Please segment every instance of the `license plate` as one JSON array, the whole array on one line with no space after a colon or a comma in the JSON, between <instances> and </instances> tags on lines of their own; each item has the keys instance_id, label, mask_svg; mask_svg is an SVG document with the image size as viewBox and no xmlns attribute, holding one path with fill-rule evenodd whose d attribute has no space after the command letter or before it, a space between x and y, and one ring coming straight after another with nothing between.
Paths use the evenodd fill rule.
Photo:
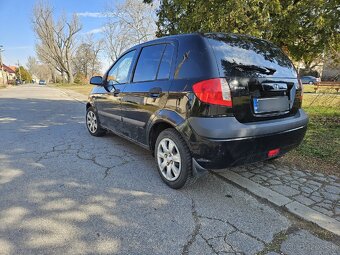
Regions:
<instances>
[{"instance_id":1,"label":"license plate","mask_svg":"<svg viewBox=\"0 0 340 255\"><path fill-rule=\"evenodd\" d=\"M282 97L262 98L253 98L253 102L254 112L257 113L261 113L280 112L289 111L289 100L287 96L282 96Z\"/></svg>"}]
</instances>

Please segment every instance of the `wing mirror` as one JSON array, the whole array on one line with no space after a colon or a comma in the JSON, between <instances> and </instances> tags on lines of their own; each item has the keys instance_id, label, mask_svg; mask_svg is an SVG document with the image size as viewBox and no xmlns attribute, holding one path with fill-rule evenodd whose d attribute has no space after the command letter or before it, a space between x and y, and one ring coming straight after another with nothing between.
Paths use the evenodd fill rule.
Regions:
<instances>
[{"instance_id":1,"label":"wing mirror","mask_svg":"<svg viewBox=\"0 0 340 255\"><path fill-rule=\"evenodd\" d=\"M90 79L90 84L99 86L103 86L103 78L100 76L95 76Z\"/></svg>"}]
</instances>

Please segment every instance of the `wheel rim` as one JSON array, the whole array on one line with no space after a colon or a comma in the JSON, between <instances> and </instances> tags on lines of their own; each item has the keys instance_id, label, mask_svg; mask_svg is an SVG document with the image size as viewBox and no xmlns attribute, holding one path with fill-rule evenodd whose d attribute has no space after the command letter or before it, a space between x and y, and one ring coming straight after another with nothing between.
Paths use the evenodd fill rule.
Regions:
<instances>
[{"instance_id":1,"label":"wheel rim","mask_svg":"<svg viewBox=\"0 0 340 255\"><path fill-rule=\"evenodd\" d=\"M163 138L160 142L157 149L157 158L158 164L160 171L164 178L165 178L169 181L173 181L175 180L179 177L181 170L181 158L178 147L177 146L174 141L168 138Z\"/></svg>"},{"instance_id":2,"label":"wheel rim","mask_svg":"<svg viewBox=\"0 0 340 255\"><path fill-rule=\"evenodd\" d=\"M95 133L97 130L98 125L97 123L97 119L95 113L93 111L89 111L87 114L87 125L88 129L91 133Z\"/></svg>"}]
</instances>

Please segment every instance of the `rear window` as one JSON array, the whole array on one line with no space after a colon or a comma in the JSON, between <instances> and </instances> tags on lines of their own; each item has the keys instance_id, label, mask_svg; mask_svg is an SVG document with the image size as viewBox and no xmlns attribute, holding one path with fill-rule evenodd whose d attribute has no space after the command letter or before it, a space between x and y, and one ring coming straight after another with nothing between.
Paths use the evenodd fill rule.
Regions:
<instances>
[{"instance_id":1,"label":"rear window","mask_svg":"<svg viewBox=\"0 0 340 255\"><path fill-rule=\"evenodd\" d=\"M296 78L297 76L295 69L292 63L282 50L273 44L267 41L252 37L243 35L227 34L206 34L205 36L212 48L216 58L218 66L222 76L267 76L275 77Z\"/></svg>"},{"instance_id":2,"label":"rear window","mask_svg":"<svg viewBox=\"0 0 340 255\"><path fill-rule=\"evenodd\" d=\"M138 60L138 61L134 75L133 81L135 82L150 81L155 80L160 63L163 52L166 45L164 44L160 44L158 45L148 46L143 48Z\"/></svg>"}]
</instances>

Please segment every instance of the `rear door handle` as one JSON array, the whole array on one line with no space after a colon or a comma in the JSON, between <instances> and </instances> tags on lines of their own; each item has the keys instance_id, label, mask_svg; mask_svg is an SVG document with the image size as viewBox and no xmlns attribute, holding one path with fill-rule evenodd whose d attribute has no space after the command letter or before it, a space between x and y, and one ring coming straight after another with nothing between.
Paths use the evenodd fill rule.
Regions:
<instances>
[{"instance_id":1,"label":"rear door handle","mask_svg":"<svg viewBox=\"0 0 340 255\"><path fill-rule=\"evenodd\" d=\"M158 87L154 88L151 88L149 91L149 93L150 97L155 98L159 97L162 92L162 89Z\"/></svg>"}]
</instances>

